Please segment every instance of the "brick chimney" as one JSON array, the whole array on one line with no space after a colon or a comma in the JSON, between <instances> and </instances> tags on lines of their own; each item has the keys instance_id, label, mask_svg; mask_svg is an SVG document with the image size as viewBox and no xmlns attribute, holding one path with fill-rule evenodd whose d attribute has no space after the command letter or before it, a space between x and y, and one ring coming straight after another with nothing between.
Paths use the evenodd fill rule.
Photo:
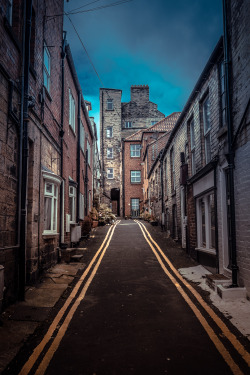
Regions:
<instances>
[{"instance_id":1,"label":"brick chimney","mask_svg":"<svg viewBox=\"0 0 250 375\"><path fill-rule=\"evenodd\" d=\"M134 102L140 105L143 104L144 104L149 101L149 86L147 85L132 85L131 88L131 102Z\"/></svg>"}]
</instances>

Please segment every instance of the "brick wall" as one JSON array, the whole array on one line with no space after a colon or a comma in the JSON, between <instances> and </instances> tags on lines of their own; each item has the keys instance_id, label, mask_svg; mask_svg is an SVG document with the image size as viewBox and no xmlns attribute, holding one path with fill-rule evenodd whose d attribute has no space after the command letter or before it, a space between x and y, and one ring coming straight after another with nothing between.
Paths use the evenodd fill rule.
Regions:
<instances>
[{"instance_id":1,"label":"brick wall","mask_svg":"<svg viewBox=\"0 0 250 375\"><path fill-rule=\"evenodd\" d=\"M140 210L142 209L143 203L143 187L144 179L142 161L142 157L130 157L130 145L141 144L137 141L132 142L126 141L124 143L124 160L125 166L124 187L125 203L124 201L125 207L125 216L130 216L131 212L131 198L136 198L140 200ZM131 171L141 171L141 183L135 183L131 182Z\"/></svg>"},{"instance_id":2,"label":"brick wall","mask_svg":"<svg viewBox=\"0 0 250 375\"><path fill-rule=\"evenodd\" d=\"M230 27L229 32L229 38L231 45L232 73L231 79L232 107L234 134L241 124L242 126L235 143L235 197L236 239L237 261L239 267L238 278L239 285L247 287L247 292L250 297L250 230L249 226L250 218L250 202L249 198L250 188L250 171L249 167L250 159L250 112L249 108L250 80L249 55L250 36L249 15L250 9L249 2L245 1L230 0L229 7L228 19Z\"/></svg>"}]
</instances>

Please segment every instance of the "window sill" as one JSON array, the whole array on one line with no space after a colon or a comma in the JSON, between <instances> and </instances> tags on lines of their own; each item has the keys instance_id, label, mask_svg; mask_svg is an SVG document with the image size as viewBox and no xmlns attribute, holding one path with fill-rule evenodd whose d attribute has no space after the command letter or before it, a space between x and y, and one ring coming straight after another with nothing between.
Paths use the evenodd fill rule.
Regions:
<instances>
[{"instance_id":1,"label":"window sill","mask_svg":"<svg viewBox=\"0 0 250 375\"><path fill-rule=\"evenodd\" d=\"M55 237L59 236L59 233L42 233L42 237L45 239L55 238Z\"/></svg>"},{"instance_id":2,"label":"window sill","mask_svg":"<svg viewBox=\"0 0 250 375\"><path fill-rule=\"evenodd\" d=\"M215 255L214 256L216 255L216 250L214 249L201 248L203 247L199 248L195 248L196 251L199 251L207 253L211 255Z\"/></svg>"},{"instance_id":3,"label":"window sill","mask_svg":"<svg viewBox=\"0 0 250 375\"><path fill-rule=\"evenodd\" d=\"M129 182L133 185L141 185L143 183L139 182Z\"/></svg>"},{"instance_id":4,"label":"window sill","mask_svg":"<svg viewBox=\"0 0 250 375\"><path fill-rule=\"evenodd\" d=\"M69 127L74 136L76 137L76 134L71 124L69 124Z\"/></svg>"},{"instance_id":5,"label":"window sill","mask_svg":"<svg viewBox=\"0 0 250 375\"><path fill-rule=\"evenodd\" d=\"M217 138L219 138L227 134L227 126L225 126L221 128L217 133Z\"/></svg>"},{"instance_id":6,"label":"window sill","mask_svg":"<svg viewBox=\"0 0 250 375\"><path fill-rule=\"evenodd\" d=\"M43 88L44 86L46 96L50 102L52 102L52 98L48 90L44 85Z\"/></svg>"}]
</instances>

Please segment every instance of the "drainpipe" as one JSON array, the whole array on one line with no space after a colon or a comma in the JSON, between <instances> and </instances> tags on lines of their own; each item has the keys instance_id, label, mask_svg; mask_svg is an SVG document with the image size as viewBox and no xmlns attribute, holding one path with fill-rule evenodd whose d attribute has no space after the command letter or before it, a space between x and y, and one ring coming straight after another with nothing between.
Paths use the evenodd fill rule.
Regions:
<instances>
[{"instance_id":1,"label":"drainpipe","mask_svg":"<svg viewBox=\"0 0 250 375\"><path fill-rule=\"evenodd\" d=\"M125 146L124 142L124 138L122 138L122 194L123 210L123 217L125 217L125 170L124 163L125 165L124 156L124 148Z\"/></svg>"},{"instance_id":2,"label":"drainpipe","mask_svg":"<svg viewBox=\"0 0 250 375\"><path fill-rule=\"evenodd\" d=\"M164 230L165 226L165 222L164 205L164 191L163 172L163 153L161 150L160 158L160 162L161 178L161 199L162 203L161 206L162 216L161 225L161 229Z\"/></svg>"},{"instance_id":3,"label":"drainpipe","mask_svg":"<svg viewBox=\"0 0 250 375\"><path fill-rule=\"evenodd\" d=\"M65 79L64 74L65 68L64 61L66 53L65 54L66 38L66 33L64 30L63 35L62 47L61 58L61 78L62 82L61 91L61 128L59 134L61 138L60 140L61 156L60 170L60 174L62 178L62 182L60 186L60 225L59 223L60 230L59 228L60 236L60 243L61 245L64 241L64 190L63 169L63 164L64 158L63 147L64 125L64 99Z\"/></svg>"},{"instance_id":4,"label":"drainpipe","mask_svg":"<svg viewBox=\"0 0 250 375\"><path fill-rule=\"evenodd\" d=\"M87 148L85 155L86 155L85 162L86 163L85 168L85 180L84 178L85 186L85 216L87 216L88 212L88 150Z\"/></svg>"},{"instance_id":5,"label":"drainpipe","mask_svg":"<svg viewBox=\"0 0 250 375\"><path fill-rule=\"evenodd\" d=\"M79 206L80 188L80 147L81 123L81 90L79 90L78 93L78 114L77 119L78 129L78 133L77 152L77 168L76 166L77 172L77 200L76 198L77 204L77 211L76 209L77 217L77 221L79 224Z\"/></svg>"},{"instance_id":6,"label":"drainpipe","mask_svg":"<svg viewBox=\"0 0 250 375\"><path fill-rule=\"evenodd\" d=\"M23 115L24 93L24 82L25 50L25 35L26 13L26 1L24 1L23 4L23 21L22 42L22 56L21 77L21 101L20 105L21 109L20 114L20 123L19 144L19 171L18 192L18 229L17 242L20 247L21 225L21 202L22 180L22 170L23 148Z\"/></svg>"},{"instance_id":7,"label":"drainpipe","mask_svg":"<svg viewBox=\"0 0 250 375\"><path fill-rule=\"evenodd\" d=\"M21 194L21 213L20 236L20 243L19 266L19 291L18 296L20 300L25 300L26 269L26 233L27 227L26 223L27 219L27 188L28 166L28 124L29 120L28 115L29 89L29 78L30 56L30 42L31 30L32 8L32 0L27 0L26 5L25 39L25 48L23 52L24 64L24 86L23 117L22 141L23 143L22 155Z\"/></svg>"},{"instance_id":8,"label":"drainpipe","mask_svg":"<svg viewBox=\"0 0 250 375\"><path fill-rule=\"evenodd\" d=\"M228 9L227 8L226 0L223 0L223 17L224 39L224 51L225 73L226 105L227 116L228 142L228 153L227 157L228 161L229 187L228 186L229 191L230 203L229 207L230 223L230 231L231 235L229 239L230 247L231 251L232 267L232 283L231 287L238 287L237 278L238 267L237 264L236 236L235 219L235 207L234 184L234 153L232 145L233 135L233 124L231 114L232 113L230 91L230 77L229 66L230 62L229 55L228 29L227 14Z\"/></svg>"},{"instance_id":9,"label":"drainpipe","mask_svg":"<svg viewBox=\"0 0 250 375\"><path fill-rule=\"evenodd\" d=\"M102 180L103 194L105 191L105 187L104 183L105 185L104 172L104 122L103 105L103 90L102 93L102 107L101 105L102 111L102 131L101 138L102 148L101 146L102 152Z\"/></svg>"}]
</instances>

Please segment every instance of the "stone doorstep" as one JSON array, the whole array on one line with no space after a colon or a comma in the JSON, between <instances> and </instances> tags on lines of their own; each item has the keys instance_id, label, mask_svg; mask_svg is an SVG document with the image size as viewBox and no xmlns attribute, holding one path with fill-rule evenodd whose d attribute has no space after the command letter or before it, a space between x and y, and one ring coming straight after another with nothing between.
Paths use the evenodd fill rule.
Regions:
<instances>
[{"instance_id":1,"label":"stone doorstep","mask_svg":"<svg viewBox=\"0 0 250 375\"><path fill-rule=\"evenodd\" d=\"M247 295L246 290L246 288L242 287L244 288L237 287L235 288L225 287L222 285L217 285L217 292L221 299L225 301L235 301L241 299L246 299Z\"/></svg>"},{"instance_id":2,"label":"stone doorstep","mask_svg":"<svg viewBox=\"0 0 250 375\"><path fill-rule=\"evenodd\" d=\"M206 284L212 289L216 291L218 285L220 285L229 286L231 282L229 278L224 275L220 274L206 274Z\"/></svg>"},{"instance_id":3,"label":"stone doorstep","mask_svg":"<svg viewBox=\"0 0 250 375\"><path fill-rule=\"evenodd\" d=\"M77 261L78 262L82 259L83 255L77 254L71 256L71 261Z\"/></svg>"},{"instance_id":4,"label":"stone doorstep","mask_svg":"<svg viewBox=\"0 0 250 375\"><path fill-rule=\"evenodd\" d=\"M61 249L61 260L67 262L65 263L69 263L73 254L74 256L76 253L76 248L68 248L66 249Z\"/></svg>"}]
</instances>

